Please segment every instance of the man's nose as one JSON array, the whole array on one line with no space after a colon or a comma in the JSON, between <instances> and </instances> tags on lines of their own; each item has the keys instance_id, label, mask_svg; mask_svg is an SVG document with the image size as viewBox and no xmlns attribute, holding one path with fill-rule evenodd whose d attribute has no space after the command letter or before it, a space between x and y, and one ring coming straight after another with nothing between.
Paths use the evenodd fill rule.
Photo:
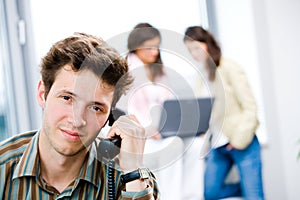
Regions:
<instances>
[{"instance_id":1,"label":"man's nose","mask_svg":"<svg viewBox=\"0 0 300 200\"><path fill-rule=\"evenodd\" d=\"M82 108L74 108L73 111L73 126L78 128L79 127L85 126L87 124L85 114L85 110Z\"/></svg>"}]
</instances>

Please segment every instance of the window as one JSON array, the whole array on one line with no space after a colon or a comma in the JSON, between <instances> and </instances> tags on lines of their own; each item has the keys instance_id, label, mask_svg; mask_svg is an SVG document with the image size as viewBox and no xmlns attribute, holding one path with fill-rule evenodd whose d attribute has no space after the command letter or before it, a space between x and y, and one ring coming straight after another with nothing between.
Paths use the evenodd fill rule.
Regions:
<instances>
[{"instance_id":1,"label":"window","mask_svg":"<svg viewBox=\"0 0 300 200\"><path fill-rule=\"evenodd\" d=\"M11 65L8 50L9 46L8 45L8 37L6 20L4 4L4 1L1 1L0 4L0 53L1 51L0 58L0 111L0 141L5 139L10 136L13 131L14 131L14 127L9 122L15 118L15 113L13 109L13 100L11 92L10 84L11 76Z\"/></svg>"},{"instance_id":2,"label":"window","mask_svg":"<svg viewBox=\"0 0 300 200\"><path fill-rule=\"evenodd\" d=\"M30 29L30 20L27 24L29 9L28 5L21 1L0 0L0 81L0 141L19 132L27 131L31 129L35 129L40 122L38 115L40 112L36 104L35 98L35 94L36 83L34 86L33 84L37 76L37 71L32 61L34 59L33 52L33 46L31 43L32 37Z\"/></svg>"}]
</instances>

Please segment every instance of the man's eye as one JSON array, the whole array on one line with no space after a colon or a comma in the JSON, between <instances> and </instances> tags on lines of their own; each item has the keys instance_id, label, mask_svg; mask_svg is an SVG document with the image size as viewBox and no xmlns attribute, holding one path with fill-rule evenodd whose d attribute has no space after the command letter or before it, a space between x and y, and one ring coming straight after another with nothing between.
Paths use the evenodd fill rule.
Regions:
<instances>
[{"instance_id":1,"label":"man's eye","mask_svg":"<svg viewBox=\"0 0 300 200\"><path fill-rule=\"evenodd\" d=\"M71 97L69 96L62 96L62 100L63 99L67 101L70 101L71 99Z\"/></svg>"},{"instance_id":2,"label":"man's eye","mask_svg":"<svg viewBox=\"0 0 300 200\"><path fill-rule=\"evenodd\" d=\"M97 112L103 112L103 109L97 106L92 106L92 109L96 111Z\"/></svg>"}]
</instances>

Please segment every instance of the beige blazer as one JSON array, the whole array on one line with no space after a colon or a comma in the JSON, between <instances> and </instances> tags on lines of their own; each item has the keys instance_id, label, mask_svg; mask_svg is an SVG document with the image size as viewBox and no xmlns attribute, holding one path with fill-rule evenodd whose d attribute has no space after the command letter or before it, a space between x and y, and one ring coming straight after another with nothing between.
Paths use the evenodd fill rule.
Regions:
<instances>
[{"instance_id":1,"label":"beige blazer","mask_svg":"<svg viewBox=\"0 0 300 200\"><path fill-rule=\"evenodd\" d=\"M252 141L256 130L259 124L257 117L257 106L246 76L241 67L235 62L225 59L221 59L220 66L218 67L215 81L208 83L210 92L215 98L211 119L213 129L213 136L216 137L220 134L224 134L228 139L230 144L234 147L240 149L246 148Z\"/></svg>"}]
</instances>

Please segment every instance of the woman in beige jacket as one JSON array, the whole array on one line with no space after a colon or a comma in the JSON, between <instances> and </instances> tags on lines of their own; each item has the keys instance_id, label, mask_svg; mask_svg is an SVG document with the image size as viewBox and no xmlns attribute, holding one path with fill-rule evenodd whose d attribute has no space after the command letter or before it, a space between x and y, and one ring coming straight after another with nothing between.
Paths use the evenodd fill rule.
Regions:
<instances>
[{"instance_id":1,"label":"woman in beige jacket","mask_svg":"<svg viewBox=\"0 0 300 200\"><path fill-rule=\"evenodd\" d=\"M207 79L207 84L214 99L214 107L212 113L210 129L209 133L210 137L211 151L207 154L204 185L205 199L217 199L235 196L241 196L248 200L251 199L259 200L264 199L262 183L261 166L260 146L255 133L258 126L256 103L246 77L241 67L236 63L222 58L221 54L221 50L211 33L199 26L187 27L185 34L184 42L193 58L202 64L204 73ZM225 184L225 179L229 171L234 164L237 166L240 177L240 183L236 184Z\"/></svg>"}]
</instances>

